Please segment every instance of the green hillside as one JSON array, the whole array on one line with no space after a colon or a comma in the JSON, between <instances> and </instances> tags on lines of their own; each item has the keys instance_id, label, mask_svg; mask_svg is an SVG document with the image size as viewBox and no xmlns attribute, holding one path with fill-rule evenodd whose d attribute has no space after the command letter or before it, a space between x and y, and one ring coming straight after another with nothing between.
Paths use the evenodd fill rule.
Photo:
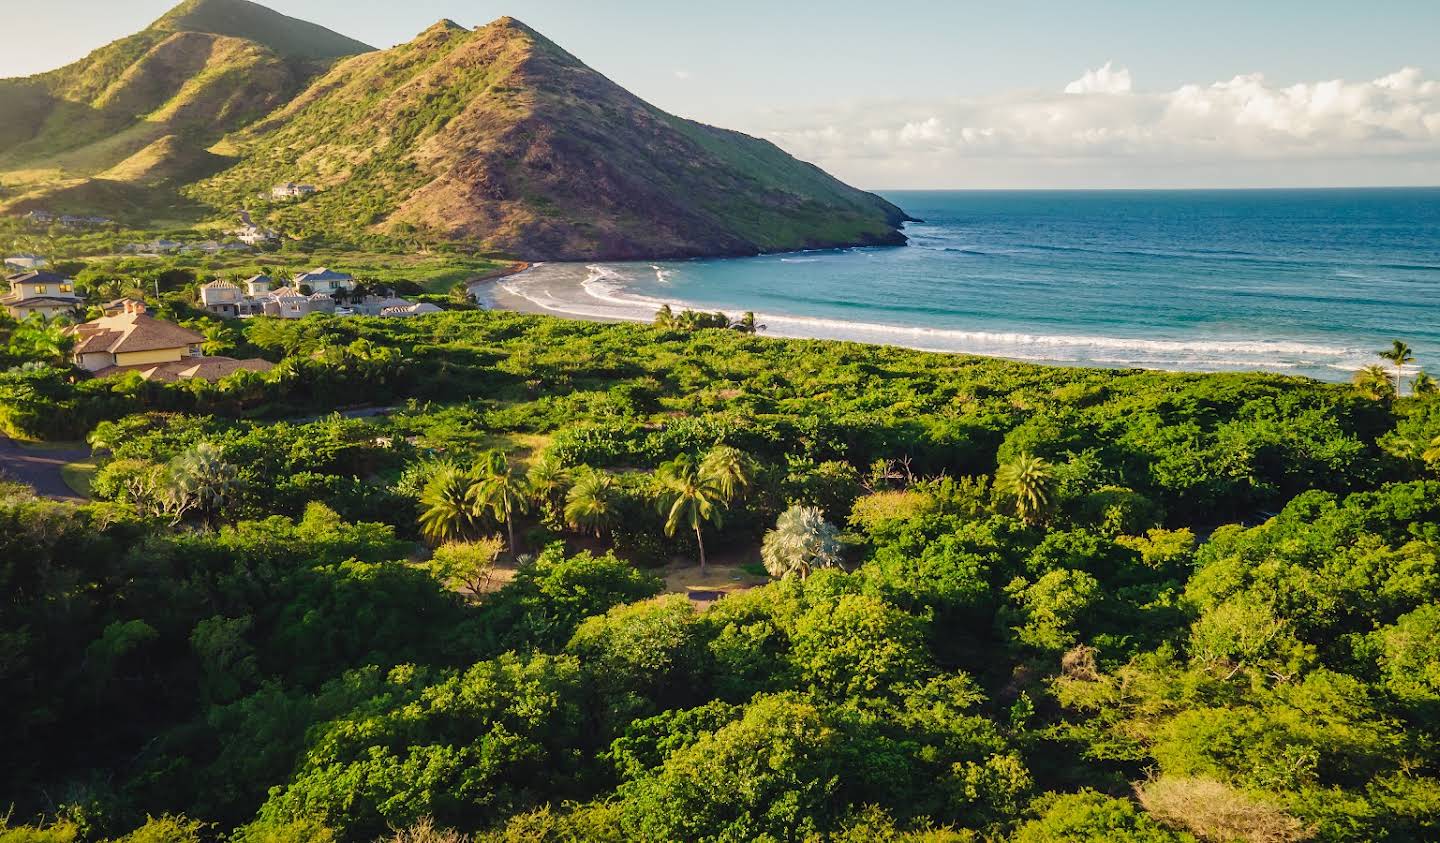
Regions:
<instances>
[{"instance_id":1,"label":"green hillside","mask_svg":"<svg viewBox=\"0 0 1440 843\"><path fill-rule=\"evenodd\" d=\"M226 132L245 125L285 103L337 55L368 50L367 46L314 25L289 18L244 0L189 0L143 31L100 48L75 63L28 79L0 80L0 106L8 118L0 128L0 181L11 187L11 196L0 205L0 210L19 211L37 207L67 212L80 209L71 200L85 180L100 177L139 188L139 204L135 190L122 190L131 200L113 207L86 207L87 211L136 214L180 201L172 186L212 173L222 162L209 160L204 150ZM79 191L90 197L111 193L103 189Z\"/></svg>"},{"instance_id":2,"label":"green hillside","mask_svg":"<svg viewBox=\"0 0 1440 843\"><path fill-rule=\"evenodd\" d=\"M314 183L322 192L302 204L257 209L282 228L302 228L341 233L367 229L464 241L523 258L576 259L738 254L820 246L904 242L896 229L905 214L877 197L852 189L813 166L796 160L766 141L676 118L643 102L517 20L506 17L473 32L445 20L400 47L343 61L282 110L230 138L227 147L241 162L200 186L191 194L218 208L243 202L282 180Z\"/></svg>"}]
</instances>

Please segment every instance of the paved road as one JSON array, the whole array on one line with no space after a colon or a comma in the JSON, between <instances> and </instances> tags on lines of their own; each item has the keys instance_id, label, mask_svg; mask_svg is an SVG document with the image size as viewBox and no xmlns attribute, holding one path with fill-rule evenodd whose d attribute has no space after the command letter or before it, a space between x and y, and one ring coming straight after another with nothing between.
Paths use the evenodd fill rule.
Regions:
<instances>
[{"instance_id":1,"label":"paved road","mask_svg":"<svg viewBox=\"0 0 1440 843\"><path fill-rule=\"evenodd\" d=\"M32 486L40 496L59 500L82 501L63 480L61 468L68 463L88 459L91 455L89 450L80 449L64 450L48 450L23 448L8 437L0 436L0 471L10 478Z\"/></svg>"}]
</instances>

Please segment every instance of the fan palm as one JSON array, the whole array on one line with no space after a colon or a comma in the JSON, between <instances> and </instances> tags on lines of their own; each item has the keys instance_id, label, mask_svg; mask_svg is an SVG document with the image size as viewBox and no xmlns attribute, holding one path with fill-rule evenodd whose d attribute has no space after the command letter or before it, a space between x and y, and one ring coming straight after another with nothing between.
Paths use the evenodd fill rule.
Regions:
<instances>
[{"instance_id":1,"label":"fan palm","mask_svg":"<svg viewBox=\"0 0 1440 843\"><path fill-rule=\"evenodd\" d=\"M1412 395L1419 396L1424 396L1440 394L1440 383L1432 376L1427 372L1421 369L1414 377L1411 382L1412 390Z\"/></svg>"},{"instance_id":2,"label":"fan palm","mask_svg":"<svg viewBox=\"0 0 1440 843\"><path fill-rule=\"evenodd\" d=\"M1378 352L1378 356L1394 364L1396 370L1395 381L1396 395L1400 394L1402 386L1403 367L1415 360L1411 347L1399 339L1392 341L1392 348Z\"/></svg>"},{"instance_id":3,"label":"fan palm","mask_svg":"<svg viewBox=\"0 0 1440 843\"><path fill-rule=\"evenodd\" d=\"M1017 516L1027 524L1038 524L1045 509L1049 506L1055 481L1051 465L1043 458L1026 454L1022 454L1000 468L996 475L995 490L1014 499Z\"/></svg>"},{"instance_id":4,"label":"fan palm","mask_svg":"<svg viewBox=\"0 0 1440 843\"><path fill-rule=\"evenodd\" d=\"M479 468L479 477L466 495L474 513L488 510L496 519L505 523L511 554L517 552L515 533L515 518L529 509L530 487L524 474L512 465L501 453L492 451L486 457Z\"/></svg>"},{"instance_id":5,"label":"fan palm","mask_svg":"<svg viewBox=\"0 0 1440 843\"><path fill-rule=\"evenodd\" d=\"M606 472L592 470L582 473L567 494L564 518L569 525L578 530L594 531L598 539L605 530L615 527L620 517L621 491L614 476Z\"/></svg>"},{"instance_id":6,"label":"fan palm","mask_svg":"<svg viewBox=\"0 0 1440 843\"><path fill-rule=\"evenodd\" d=\"M1383 366L1371 365L1357 371L1352 378L1352 382L1356 389L1371 400L1381 400L1395 396L1396 390L1395 385Z\"/></svg>"},{"instance_id":7,"label":"fan palm","mask_svg":"<svg viewBox=\"0 0 1440 843\"><path fill-rule=\"evenodd\" d=\"M749 456L737 448L722 445L711 449L702 460L700 467L701 473L711 480L721 492L727 502L732 502L746 489L751 485L755 471L754 463Z\"/></svg>"},{"instance_id":8,"label":"fan palm","mask_svg":"<svg viewBox=\"0 0 1440 843\"><path fill-rule=\"evenodd\" d=\"M721 523L726 497L716 481L701 470L699 463L692 455L682 455L660 467L655 476L659 485L659 512L666 517L665 534L673 537L681 525L686 525L694 532L697 542L701 571L705 570L707 563L701 528L708 522L717 526Z\"/></svg>"},{"instance_id":9,"label":"fan palm","mask_svg":"<svg viewBox=\"0 0 1440 843\"><path fill-rule=\"evenodd\" d=\"M820 508L795 505L788 508L777 520L776 527L765 534L762 546L762 560L768 572L774 577L781 578L794 574L804 579L816 568L839 566L841 548L836 527L825 520Z\"/></svg>"}]
</instances>

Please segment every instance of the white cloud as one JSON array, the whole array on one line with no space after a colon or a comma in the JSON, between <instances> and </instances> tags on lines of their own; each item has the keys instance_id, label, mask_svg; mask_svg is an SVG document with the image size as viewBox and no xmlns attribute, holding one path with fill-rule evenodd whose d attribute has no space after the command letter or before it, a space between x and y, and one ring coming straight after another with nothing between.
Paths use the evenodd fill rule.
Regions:
<instances>
[{"instance_id":1,"label":"white cloud","mask_svg":"<svg viewBox=\"0 0 1440 843\"><path fill-rule=\"evenodd\" d=\"M854 181L871 185L964 186L1006 173L1048 174L1050 180L1108 186L1152 180L1178 184L1190 179L1236 183L1298 183L1320 180L1339 184L1405 180L1440 184L1440 83L1410 67L1370 81L1333 80L1278 86L1256 72L1209 84L1189 84L1170 91L1135 91L1129 71L1108 63L1064 87L1065 94L1030 90L995 97L931 102L889 102L773 117L762 133L790 151ZM1304 177L1287 178L1290 169Z\"/></svg>"},{"instance_id":2,"label":"white cloud","mask_svg":"<svg viewBox=\"0 0 1440 843\"><path fill-rule=\"evenodd\" d=\"M692 79L692 74L690 71L677 69L673 71L674 78L682 81L686 81Z\"/></svg>"},{"instance_id":3,"label":"white cloud","mask_svg":"<svg viewBox=\"0 0 1440 843\"><path fill-rule=\"evenodd\" d=\"M1132 90L1132 80L1130 72L1127 68L1114 68L1112 62L1108 61L1103 67L1093 70L1089 70L1080 78L1068 84L1063 91L1068 94L1118 94L1127 93Z\"/></svg>"}]
</instances>

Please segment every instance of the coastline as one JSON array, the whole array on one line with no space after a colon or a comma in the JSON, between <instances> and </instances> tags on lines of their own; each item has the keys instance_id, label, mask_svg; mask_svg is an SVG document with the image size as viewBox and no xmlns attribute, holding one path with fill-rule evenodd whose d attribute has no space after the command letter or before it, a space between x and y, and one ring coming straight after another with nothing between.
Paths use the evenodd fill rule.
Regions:
<instances>
[{"instance_id":1,"label":"coastline","mask_svg":"<svg viewBox=\"0 0 1440 843\"><path fill-rule=\"evenodd\" d=\"M937 328L916 324L887 324L755 311L757 321L766 326L760 336L788 339L844 341L938 353L988 357L1047 365L1121 370L1130 369L1187 372L1266 372L1310 377L1333 382L1347 379L1353 368L1339 359L1323 362L1334 350L1299 341L1266 341L1258 358L1250 342L1217 339L1180 340ZM649 323L661 305L710 312L718 310L738 319L746 309L699 305L669 291L667 278L684 265L584 262L541 262L472 283L471 290L482 308L589 321ZM637 274L655 275L661 283L647 295L631 289ZM1262 359L1272 353L1322 358L1321 362L1306 365ZM770 257L799 264L813 261L817 255L801 252Z\"/></svg>"}]
</instances>

